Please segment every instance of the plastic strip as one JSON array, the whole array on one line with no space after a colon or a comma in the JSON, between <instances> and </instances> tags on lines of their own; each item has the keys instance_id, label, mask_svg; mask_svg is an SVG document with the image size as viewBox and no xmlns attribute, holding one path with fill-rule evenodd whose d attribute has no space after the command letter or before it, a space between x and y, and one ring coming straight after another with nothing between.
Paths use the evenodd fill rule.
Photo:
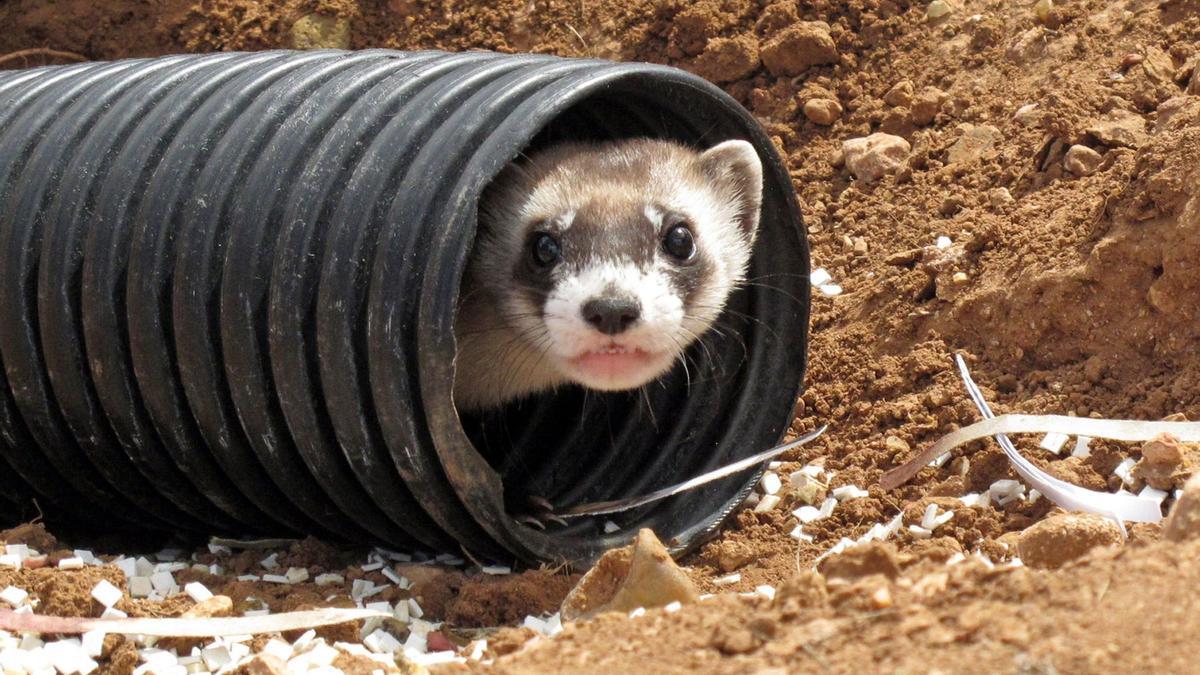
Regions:
<instances>
[{"instance_id":1,"label":"plastic strip","mask_svg":"<svg viewBox=\"0 0 1200 675\"><path fill-rule=\"evenodd\" d=\"M956 355L956 362L967 391L985 419L948 435L909 462L885 474L880 483L884 489L892 489L904 483L933 458L965 443L988 436L994 436L1020 477L1057 505L1066 509L1087 512L1132 522L1161 522L1162 514L1158 502L1153 499L1094 491L1065 482L1046 473L1023 457L1004 433L1055 432L1130 441L1147 440L1165 432L1184 440L1200 439L1200 423L1122 421L1056 416L1007 415L995 417L971 377L964 361L960 355Z\"/></svg>"},{"instance_id":2,"label":"plastic strip","mask_svg":"<svg viewBox=\"0 0 1200 675\"><path fill-rule=\"evenodd\" d=\"M639 497L580 505L563 510L555 515L565 518L615 513L628 510L669 497L749 468L771 459L789 450L806 444L817 438L827 430L827 426L822 426L812 432L792 441L693 478L678 484L661 489Z\"/></svg>"}]
</instances>

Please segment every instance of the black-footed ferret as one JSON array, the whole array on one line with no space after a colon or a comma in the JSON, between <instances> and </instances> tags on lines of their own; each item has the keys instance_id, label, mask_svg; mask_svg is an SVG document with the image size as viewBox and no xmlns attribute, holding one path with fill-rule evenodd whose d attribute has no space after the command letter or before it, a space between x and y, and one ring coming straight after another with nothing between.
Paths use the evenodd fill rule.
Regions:
<instances>
[{"instance_id":1,"label":"black-footed ferret","mask_svg":"<svg viewBox=\"0 0 1200 675\"><path fill-rule=\"evenodd\" d=\"M612 391L638 388L665 373L692 342L700 338L719 316L731 291L744 281L759 220L762 197L762 165L751 143L729 140L702 152L662 140L636 139L593 145L569 143L552 147L507 167L488 189L480 203L478 236L465 273L456 329L457 346L455 404L464 411L485 409L571 382L596 390Z\"/></svg>"}]
</instances>

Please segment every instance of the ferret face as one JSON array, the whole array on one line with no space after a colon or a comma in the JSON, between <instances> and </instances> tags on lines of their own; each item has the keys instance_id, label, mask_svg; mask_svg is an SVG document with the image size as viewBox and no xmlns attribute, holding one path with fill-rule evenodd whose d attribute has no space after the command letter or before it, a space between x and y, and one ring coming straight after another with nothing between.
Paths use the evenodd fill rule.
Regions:
<instances>
[{"instance_id":1,"label":"ferret face","mask_svg":"<svg viewBox=\"0 0 1200 675\"><path fill-rule=\"evenodd\" d=\"M707 331L719 315L731 291L744 280L759 217L762 186L761 164L751 145L741 141L725 142L703 153L662 141L638 140L599 146L559 146L511 168L484 202L482 230L474 264L480 268L479 279L495 296L498 312L514 333L565 379L593 389L610 391L637 388L661 375L682 357L683 350Z\"/></svg>"}]
</instances>

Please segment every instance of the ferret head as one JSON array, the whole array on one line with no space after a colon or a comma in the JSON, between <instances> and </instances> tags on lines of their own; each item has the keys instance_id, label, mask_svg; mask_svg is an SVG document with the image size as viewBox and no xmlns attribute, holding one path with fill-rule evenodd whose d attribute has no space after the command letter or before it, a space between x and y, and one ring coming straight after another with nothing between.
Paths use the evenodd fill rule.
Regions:
<instances>
[{"instance_id":1,"label":"ferret head","mask_svg":"<svg viewBox=\"0 0 1200 675\"><path fill-rule=\"evenodd\" d=\"M473 261L479 281L494 297L501 320L564 379L599 391L637 388L663 374L716 321L730 293L744 281L759 220L762 195L762 165L753 147L745 141L727 141L702 152L664 141L643 139L596 145L560 145L509 167L486 194L481 211L481 233Z\"/></svg>"}]
</instances>

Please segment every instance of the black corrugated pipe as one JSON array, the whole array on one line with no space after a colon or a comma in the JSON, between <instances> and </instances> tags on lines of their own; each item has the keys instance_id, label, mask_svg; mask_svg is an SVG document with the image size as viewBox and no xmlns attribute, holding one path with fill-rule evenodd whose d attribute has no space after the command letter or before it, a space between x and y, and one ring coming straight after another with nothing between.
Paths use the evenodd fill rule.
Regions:
<instances>
[{"instance_id":1,"label":"black corrugated pipe","mask_svg":"<svg viewBox=\"0 0 1200 675\"><path fill-rule=\"evenodd\" d=\"M0 72L0 432L3 436L3 487L16 477L39 499L98 525L229 533L300 533L428 550L469 550L488 559L587 560L650 526L678 552L709 534L749 491L756 470L611 518L621 529L605 534L605 517L537 530L514 521L504 499L536 494L560 506L643 494L771 446L786 431L805 368L809 292L807 244L788 174L772 143L749 113L714 85L669 67L537 56L374 51L194 55ZM753 142L765 164L765 204L748 287L734 294L717 330L692 348L690 378L675 372L644 394L597 395L567 390L478 418L461 419L452 402L455 309L482 189L519 153L557 141L657 136L704 147L735 137Z\"/></svg>"}]
</instances>

